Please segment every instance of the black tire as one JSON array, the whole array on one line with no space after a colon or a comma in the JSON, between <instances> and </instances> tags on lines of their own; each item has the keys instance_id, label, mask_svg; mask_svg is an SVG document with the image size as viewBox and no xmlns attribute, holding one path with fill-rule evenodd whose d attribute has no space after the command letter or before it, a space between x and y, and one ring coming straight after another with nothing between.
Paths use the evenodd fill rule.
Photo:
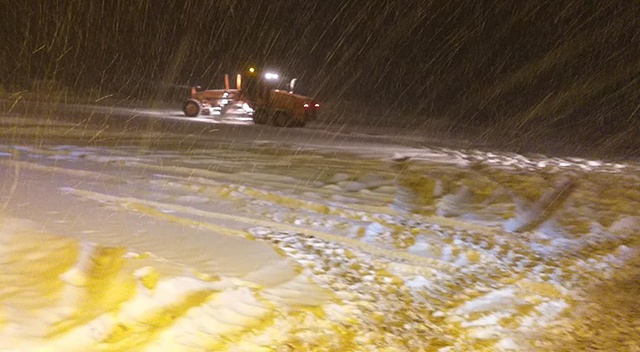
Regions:
<instances>
[{"instance_id":1,"label":"black tire","mask_svg":"<svg viewBox=\"0 0 640 352\"><path fill-rule=\"evenodd\" d=\"M183 110L184 114L188 117L196 117L200 114L202 110L202 106L200 102L194 99L190 99L185 102L183 106Z\"/></svg>"},{"instance_id":2,"label":"black tire","mask_svg":"<svg viewBox=\"0 0 640 352\"><path fill-rule=\"evenodd\" d=\"M267 110L263 108L259 108L254 111L254 112L252 117L255 124L263 125L267 123L269 118L269 115Z\"/></svg>"},{"instance_id":3,"label":"black tire","mask_svg":"<svg viewBox=\"0 0 640 352\"><path fill-rule=\"evenodd\" d=\"M274 114L272 124L277 127L287 127L291 126L294 122L291 115L283 111L279 111L275 113Z\"/></svg>"}]
</instances>

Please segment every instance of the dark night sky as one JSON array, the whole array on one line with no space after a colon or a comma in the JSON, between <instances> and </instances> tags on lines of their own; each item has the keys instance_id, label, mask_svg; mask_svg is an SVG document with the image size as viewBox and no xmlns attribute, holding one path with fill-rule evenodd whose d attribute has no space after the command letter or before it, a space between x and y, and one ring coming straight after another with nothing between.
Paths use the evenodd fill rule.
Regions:
<instances>
[{"instance_id":1,"label":"dark night sky","mask_svg":"<svg viewBox=\"0 0 640 352\"><path fill-rule=\"evenodd\" d=\"M1 79L8 85L27 85L34 79L53 79L76 89L98 87L106 91L149 96L160 83L218 85L224 72L233 72L248 64L267 65L298 76L305 92L319 95L325 101L347 100L376 105L385 109L425 115L450 115L469 120L492 121L514 116L523 121L540 118L563 121L589 116L596 121L616 116L620 121L634 117L633 112L640 102L640 1L449 1L372 0L368 1L269 1L219 0L215 1L85 0L10 1L0 0L1 46Z\"/></svg>"}]
</instances>

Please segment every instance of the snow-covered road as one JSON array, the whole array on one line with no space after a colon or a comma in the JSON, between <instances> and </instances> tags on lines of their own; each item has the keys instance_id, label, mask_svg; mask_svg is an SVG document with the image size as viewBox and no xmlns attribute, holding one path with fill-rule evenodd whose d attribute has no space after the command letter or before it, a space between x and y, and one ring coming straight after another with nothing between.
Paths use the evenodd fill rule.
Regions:
<instances>
[{"instance_id":1,"label":"snow-covered road","mask_svg":"<svg viewBox=\"0 0 640 352\"><path fill-rule=\"evenodd\" d=\"M611 278L636 254L640 224L640 183L637 163L536 156L452 148L415 148L391 141L398 136L356 138L325 131L246 126L141 130L109 126L92 128L71 122L39 121L5 117L0 146L0 265L0 350L15 351L220 351L330 351L373 350L406 351L554 350L559 336L581 338L574 328L589 303L591 289Z\"/></svg>"}]
</instances>

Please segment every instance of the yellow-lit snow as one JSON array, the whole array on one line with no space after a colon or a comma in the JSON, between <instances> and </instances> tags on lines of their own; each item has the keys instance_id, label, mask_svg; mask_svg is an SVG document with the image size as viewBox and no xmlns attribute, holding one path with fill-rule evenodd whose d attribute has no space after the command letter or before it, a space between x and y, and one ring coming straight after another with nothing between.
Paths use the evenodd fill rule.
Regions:
<instances>
[{"instance_id":1,"label":"yellow-lit snow","mask_svg":"<svg viewBox=\"0 0 640 352\"><path fill-rule=\"evenodd\" d=\"M418 351L549 350L554 344L548 333L569 335L589 300L591 289L608 281L636 252L640 222L640 188L637 165L578 159L549 158L445 149L403 152L399 157L369 149L359 156L345 153L226 144L213 148L153 149L124 146L60 145L55 127L47 143L0 146L0 175L2 215L0 222L0 351ZM14 133L28 135L31 127L17 127ZM109 141L108 130L100 135Z\"/></svg>"}]
</instances>

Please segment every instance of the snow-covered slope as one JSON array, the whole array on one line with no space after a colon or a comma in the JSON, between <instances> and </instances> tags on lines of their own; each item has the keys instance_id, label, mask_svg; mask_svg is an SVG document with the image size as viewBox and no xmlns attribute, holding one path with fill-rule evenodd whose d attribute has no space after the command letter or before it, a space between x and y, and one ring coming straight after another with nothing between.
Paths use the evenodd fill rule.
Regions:
<instances>
[{"instance_id":1,"label":"snow-covered slope","mask_svg":"<svg viewBox=\"0 0 640 352\"><path fill-rule=\"evenodd\" d=\"M588 298L590 288L615 274L636 251L640 216L640 184L635 164L447 149L417 149L351 145L318 149L317 145L298 145L287 149L277 144L219 144L215 148L167 147L62 145L54 127L47 144L0 145L0 167L2 218L0 225L0 350L23 351L132 351L186 351L219 350L251 351L358 350L421 351L548 349L552 341L527 338L551 329L570 329L575 310ZM164 144L180 140L179 136L164 135ZM123 136L102 131L101 138Z\"/></svg>"}]
</instances>

